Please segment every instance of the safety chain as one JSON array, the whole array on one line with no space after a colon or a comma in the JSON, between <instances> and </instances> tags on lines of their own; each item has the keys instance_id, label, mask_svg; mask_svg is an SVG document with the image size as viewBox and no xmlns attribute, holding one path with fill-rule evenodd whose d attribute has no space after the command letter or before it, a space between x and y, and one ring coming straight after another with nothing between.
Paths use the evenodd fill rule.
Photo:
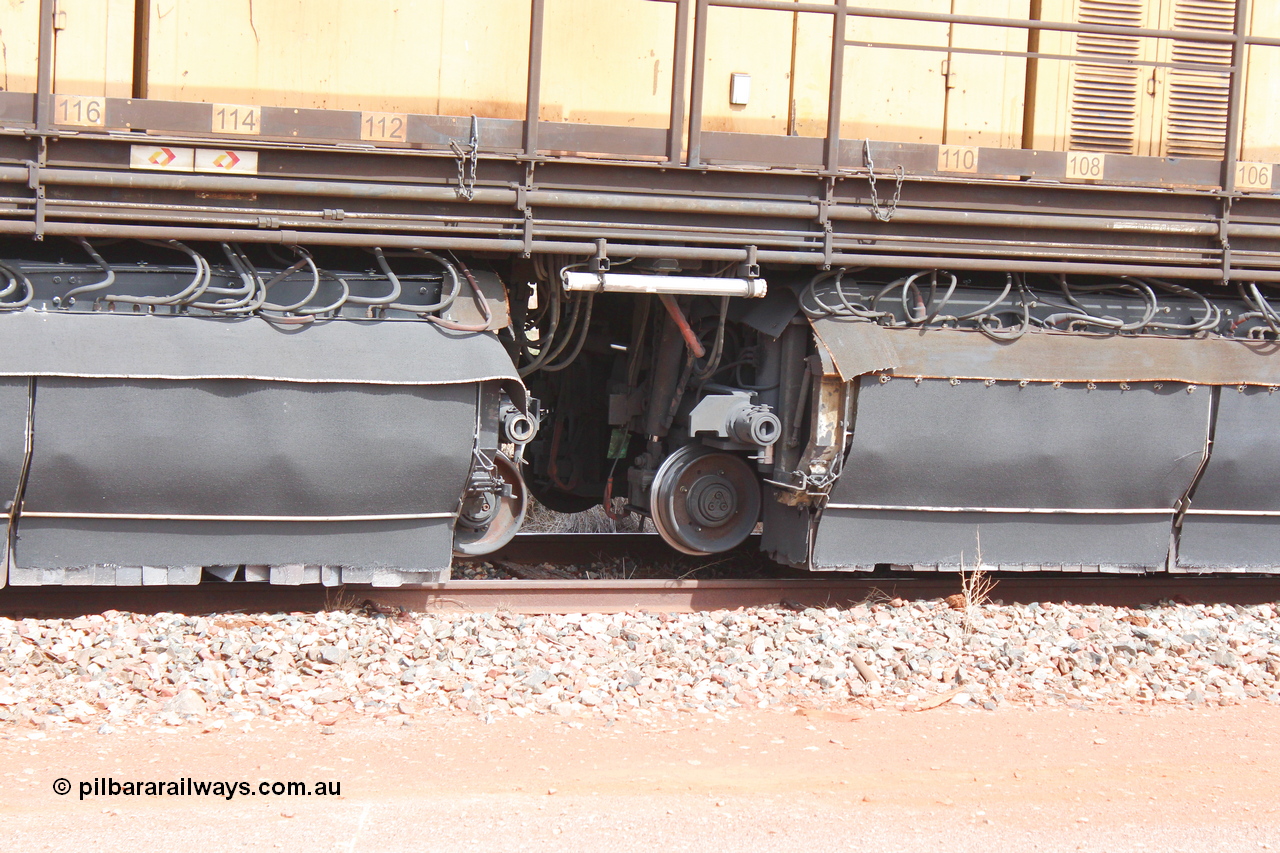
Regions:
<instances>
[{"instance_id":1,"label":"safety chain","mask_svg":"<svg viewBox=\"0 0 1280 853\"><path fill-rule=\"evenodd\" d=\"M475 185L478 167L478 151L479 147L478 126L478 118L473 114L471 118L470 140L466 149L451 139L450 146L456 158L458 177L458 184L457 193L462 199L473 200L475 193Z\"/></svg>"},{"instance_id":2,"label":"safety chain","mask_svg":"<svg viewBox=\"0 0 1280 853\"><path fill-rule=\"evenodd\" d=\"M895 214L900 198L905 175L905 170L901 164L894 166L894 172L896 179L895 189L893 197L887 208L881 206L877 193L877 186L874 161L871 155L870 142L868 138L864 142L864 157L867 167L873 214L879 222L889 222Z\"/></svg>"}]
</instances>

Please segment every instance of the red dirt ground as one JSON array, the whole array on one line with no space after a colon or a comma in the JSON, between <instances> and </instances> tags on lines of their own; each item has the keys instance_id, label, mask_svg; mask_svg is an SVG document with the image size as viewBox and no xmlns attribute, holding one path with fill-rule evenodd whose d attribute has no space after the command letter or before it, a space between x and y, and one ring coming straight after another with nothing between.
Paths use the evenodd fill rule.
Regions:
<instances>
[{"instance_id":1,"label":"red dirt ground","mask_svg":"<svg viewBox=\"0 0 1280 853\"><path fill-rule=\"evenodd\" d=\"M199 727L100 734L86 728L29 739L32 729L0 729L0 835L9 851L284 850L354 851L489 850L844 850L909 851L1127 850L1192 851L1279 849L1280 707L1254 704L1200 711L1178 709L965 711L949 706L925 712L867 711L858 719L754 710L723 716L678 713L622 719L503 718L492 724L446 712L404 721L345 721L326 734L315 724L251 723L204 733ZM106 776L124 780L340 781L341 797L78 797L78 783ZM59 776L72 781L72 793L59 797L51 788Z\"/></svg>"}]
</instances>

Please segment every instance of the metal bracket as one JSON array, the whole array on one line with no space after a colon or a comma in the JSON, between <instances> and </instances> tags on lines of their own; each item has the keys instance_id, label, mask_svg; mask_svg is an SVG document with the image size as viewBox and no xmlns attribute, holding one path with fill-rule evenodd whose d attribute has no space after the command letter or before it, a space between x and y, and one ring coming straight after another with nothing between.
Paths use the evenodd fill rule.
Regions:
<instances>
[{"instance_id":1,"label":"metal bracket","mask_svg":"<svg viewBox=\"0 0 1280 853\"><path fill-rule=\"evenodd\" d=\"M523 214L522 231L523 242L522 251L522 258L530 258L532 254L533 232L533 210L528 204L528 193L532 191L536 161L530 160L525 163L525 175L524 184L516 188L517 194L517 209Z\"/></svg>"},{"instance_id":2,"label":"metal bracket","mask_svg":"<svg viewBox=\"0 0 1280 853\"><path fill-rule=\"evenodd\" d=\"M830 217L831 209L836 203L835 198L835 186L836 178L828 175L824 181L823 196L819 201L818 222L823 228L823 270L829 270L832 266L834 250L833 243L833 229Z\"/></svg>"},{"instance_id":3,"label":"metal bracket","mask_svg":"<svg viewBox=\"0 0 1280 853\"><path fill-rule=\"evenodd\" d=\"M589 271L597 274L609 271L610 267L610 261L607 255L607 242L604 238L595 240L596 251L589 263Z\"/></svg>"},{"instance_id":4,"label":"metal bracket","mask_svg":"<svg viewBox=\"0 0 1280 853\"><path fill-rule=\"evenodd\" d=\"M42 183L40 173L42 162L35 162L28 161L28 187L34 192L35 208L35 226L34 239L41 242L44 238L46 214L46 197L45 188ZM45 146L45 139L41 137L40 144L42 160Z\"/></svg>"},{"instance_id":5,"label":"metal bracket","mask_svg":"<svg viewBox=\"0 0 1280 853\"><path fill-rule=\"evenodd\" d=\"M738 265L737 273L740 278L755 279L760 278L760 268L757 259L758 253L756 245L750 245L746 247L747 259Z\"/></svg>"},{"instance_id":6,"label":"metal bracket","mask_svg":"<svg viewBox=\"0 0 1280 853\"><path fill-rule=\"evenodd\" d=\"M1222 198L1222 211L1219 221L1219 240L1222 252L1221 268L1223 284L1229 284L1231 279L1232 261L1232 251L1229 238L1229 231L1230 215L1233 199L1229 196Z\"/></svg>"}]
</instances>

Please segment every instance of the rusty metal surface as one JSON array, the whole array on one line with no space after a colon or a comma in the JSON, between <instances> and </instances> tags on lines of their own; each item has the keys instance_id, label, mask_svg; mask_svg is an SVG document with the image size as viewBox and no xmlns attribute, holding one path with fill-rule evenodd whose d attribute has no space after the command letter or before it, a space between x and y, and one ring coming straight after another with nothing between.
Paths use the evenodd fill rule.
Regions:
<instances>
[{"instance_id":1,"label":"rusty metal surface","mask_svg":"<svg viewBox=\"0 0 1280 853\"><path fill-rule=\"evenodd\" d=\"M336 142L361 143L367 147L424 146L443 149L451 141L466 143L470 132L470 117L407 114L404 140L373 146L361 138L361 112L348 110L302 109L262 106L260 134L227 139L237 147L276 143ZM823 138L703 130L699 135L703 168L710 164L768 165L808 171L823 168ZM665 155L669 129L538 121L538 150L603 153L620 157ZM104 129L149 130L161 141L169 134L215 135L211 104L126 98L104 98ZM1106 176L1088 186L1122 185L1184 187L1217 187L1221 164L1219 160L1108 154ZM1067 180L1065 152L979 147L973 179L1019 177ZM910 175L920 177L949 174L939 169L939 144L871 140L870 144L878 173L900 166ZM480 118L481 151L495 154L515 151L525 123L520 120ZM20 124L31 121L34 94L1 92L0 118ZM839 140L840 170L865 169L863 140ZM77 135L92 135L96 128L77 128Z\"/></svg>"},{"instance_id":2,"label":"rusty metal surface","mask_svg":"<svg viewBox=\"0 0 1280 853\"><path fill-rule=\"evenodd\" d=\"M667 131L662 128L645 128L542 121L539 125L540 148L544 150L586 153L601 153L633 156L656 157L665 157Z\"/></svg>"},{"instance_id":3,"label":"rusty metal surface","mask_svg":"<svg viewBox=\"0 0 1280 853\"><path fill-rule=\"evenodd\" d=\"M2 91L0 95L0 121L19 123L29 123L33 121L35 95L28 93Z\"/></svg>"},{"instance_id":4,"label":"rusty metal surface","mask_svg":"<svg viewBox=\"0 0 1280 853\"><path fill-rule=\"evenodd\" d=\"M828 319L812 321L816 337L829 353L842 380L849 382L863 374L897 369L901 362L888 330L869 322Z\"/></svg>"},{"instance_id":5,"label":"rusty metal surface","mask_svg":"<svg viewBox=\"0 0 1280 853\"><path fill-rule=\"evenodd\" d=\"M39 96L0 92L0 116L9 137L38 123L37 132L16 146L0 140L14 186L0 197L6 234L81 234L201 239L174 229L191 223L190 211L165 216L130 205L159 198L176 208L202 200L202 225L244 229L204 238L290 243L299 224L264 216L244 227L265 193L277 207L295 207L299 217L321 217L332 244L367 245L391 228L440 248L530 253L585 253L583 244L564 241L566 225L579 224L583 241L604 238L626 255L640 255L624 242L641 226L683 259L739 261L753 245L759 262L772 264L946 266L959 270L1010 270L1109 275L1139 274L1207 280L1227 276L1280 280L1280 258L1268 243L1279 236L1273 187L1234 188L1232 177L1240 119L1244 45L1280 45L1280 39L1247 36L1242 15L1234 31L1169 30L853 7L846 3L788 4L763 0L679 0L676 10L694 13L691 28L683 15L670 48L675 65L668 127L632 128L541 121L544 0L531 2L525 120L478 119L480 164L475 200L465 204L455 195L449 143L469 143L470 117L406 114L404 133L373 141L361 137L361 111L262 107L257 134L217 136L211 104L103 97L103 127L59 126L52 109L52 0L43 0ZM1087 184L1069 177L1065 152L973 148L974 170L962 176L940 169L943 147L933 144L840 139L839 109L842 77L831 74L825 138L732 133L703 129L708 32L719 24L708 8L721 5L760 10L784 9L812 19L831 15L839 32L843 16L946 22L1040 32L1118 33L1137 38L1232 45L1231 94L1224 117L1225 158L1100 155L1105 165ZM229 174L211 184L191 178L178 183L95 178L72 185L58 167L74 163L76 170L123 169L129 143L208 144L209 139L262 154L262 174L303 179L331 178L329 188L278 183L248 187ZM521 224L485 246L439 224L362 220L348 213L384 216L393 209L406 215L466 221L514 214ZM872 219L865 147L870 149L882 178L904 168L903 201L890 222ZM143 231L103 230L101 218L132 218ZM843 69L848 41L832 39L831 69ZM1146 53L1130 61L1137 66L1196 68L1194 64L1149 61ZM624 186L637 191L626 201L591 196ZM392 173L410 186L376 187L374 183ZM607 164L556 154L609 157ZM880 45L923 51L935 44ZM685 71L691 79L685 121ZM94 149L94 157L69 156L77 150ZM1229 249L1218 236L1237 238ZM1229 192L1236 206L1221 203Z\"/></svg>"},{"instance_id":6,"label":"rusty metal surface","mask_svg":"<svg viewBox=\"0 0 1280 853\"><path fill-rule=\"evenodd\" d=\"M946 329L913 330L887 329L866 321L824 318L813 321L816 333L831 352L844 377L845 365L851 371L876 362L864 354L875 353L886 362L892 353L895 377L908 378L1085 383L1092 382L1175 382L1199 385L1280 386L1280 343L1208 338L1109 335L1103 336L1065 333L1029 332L1015 341L996 341L977 331Z\"/></svg>"}]
</instances>

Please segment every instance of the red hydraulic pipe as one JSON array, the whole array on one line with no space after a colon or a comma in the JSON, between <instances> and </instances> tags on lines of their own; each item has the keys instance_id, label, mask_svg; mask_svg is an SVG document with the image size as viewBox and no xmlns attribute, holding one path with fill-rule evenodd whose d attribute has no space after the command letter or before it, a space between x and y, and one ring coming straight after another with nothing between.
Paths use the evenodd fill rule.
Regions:
<instances>
[{"instance_id":1,"label":"red hydraulic pipe","mask_svg":"<svg viewBox=\"0 0 1280 853\"><path fill-rule=\"evenodd\" d=\"M684 316L673 295L669 294L658 294L659 298L679 329L691 353L697 358L705 358L705 350Z\"/></svg>"}]
</instances>

